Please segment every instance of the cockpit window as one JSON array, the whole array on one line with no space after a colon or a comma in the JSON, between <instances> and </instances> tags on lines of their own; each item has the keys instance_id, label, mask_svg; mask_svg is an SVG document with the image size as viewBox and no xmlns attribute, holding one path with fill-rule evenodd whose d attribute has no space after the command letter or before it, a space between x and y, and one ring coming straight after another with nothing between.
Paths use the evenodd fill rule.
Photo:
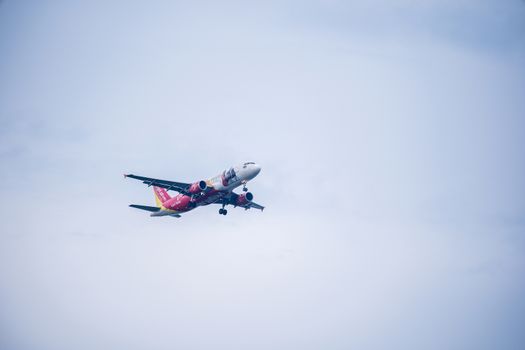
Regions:
<instances>
[{"instance_id":1,"label":"cockpit window","mask_svg":"<svg viewBox=\"0 0 525 350\"><path fill-rule=\"evenodd\" d=\"M251 164L256 164L253 162L248 162L244 163L244 166Z\"/></svg>"}]
</instances>

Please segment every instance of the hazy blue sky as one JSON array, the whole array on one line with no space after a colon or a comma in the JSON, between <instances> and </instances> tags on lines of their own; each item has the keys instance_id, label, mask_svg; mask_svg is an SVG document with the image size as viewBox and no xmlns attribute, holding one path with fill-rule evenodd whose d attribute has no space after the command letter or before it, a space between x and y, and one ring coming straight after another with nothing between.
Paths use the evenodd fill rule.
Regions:
<instances>
[{"instance_id":1,"label":"hazy blue sky","mask_svg":"<svg viewBox=\"0 0 525 350\"><path fill-rule=\"evenodd\" d=\"M477 349L522 350L525 346L525 2L518 0L431 0L203 2L149 1L3 1L0 11L0 348L9 350L116 349ZM201 208L180 218L154 218L126 206L131 203L153 205L151 189L120 175L127 172L183 181L209 178L230 165L248 160L259 162L264 169L250 187L256 201L268 207L263 213L232 209L226 217L217 214L218 207Z\"/></svg>"}]
</instances>

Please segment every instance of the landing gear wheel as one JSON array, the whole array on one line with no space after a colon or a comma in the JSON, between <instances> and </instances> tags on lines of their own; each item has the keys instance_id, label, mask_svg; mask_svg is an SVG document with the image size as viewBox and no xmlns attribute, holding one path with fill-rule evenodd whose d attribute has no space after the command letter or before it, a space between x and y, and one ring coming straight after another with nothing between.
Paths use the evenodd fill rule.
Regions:
<instances>
[{"instance_id":1,"label":"landing gear wheel","mask_svg":"<svg viewBox=\"0 0 525 350\"><path fill-rule=\"evenodd\" d=\"M243 187L242 191L243 190L245 192L249 191L248 190L248 188L247 187Z\"/></svg>"},{"instance_id":2,"label":"landing gear wheel","mask_svg":"<svg viewBox=\"0 0 525 350\"><path fill-rule=\"evenodd\" d=\"M227 214L228 211L225 209L224 208L222 214L224 215L228 215Z\"/></svg>"},{"instance_id":3,"label":"landing gear wheel","mask_svg":"<svg viewBox=\"0 0 525 350\"><path fill-rule=\"evenodd\" d=\"M220 208L222 209L219 209L219 214L222 215L224 214L224 209Z\"/></svg>"}]
</instances>

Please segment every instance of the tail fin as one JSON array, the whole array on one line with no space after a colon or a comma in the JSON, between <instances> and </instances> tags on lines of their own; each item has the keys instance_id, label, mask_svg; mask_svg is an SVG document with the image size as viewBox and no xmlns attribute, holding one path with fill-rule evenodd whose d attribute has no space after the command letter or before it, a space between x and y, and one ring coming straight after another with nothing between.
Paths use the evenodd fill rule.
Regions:
<instances>
[{"instance_id":1,"label":"tail fin","mask_svg":"<svg viewBox=\"0 0 525 350\"><path fill-rule=\"evenodd\" d=\"M171 198L166 189L160 187L154 186L153 185L153 189L157 206L159 207L163 207L163 203L170 199L172 199Z\"/></svg>"}]
</instances>

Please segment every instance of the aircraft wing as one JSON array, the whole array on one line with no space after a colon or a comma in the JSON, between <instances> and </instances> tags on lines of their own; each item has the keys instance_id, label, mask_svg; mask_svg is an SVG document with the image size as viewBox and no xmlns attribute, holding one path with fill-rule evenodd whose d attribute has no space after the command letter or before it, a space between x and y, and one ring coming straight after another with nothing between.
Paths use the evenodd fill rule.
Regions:
<instances>
[{"instance_id":1,"label":"aircraft wing","mask_svg":"<svg viewBox=\"0 0 525 350\"><path fill-rule=\"evenodd\" d=\"M252 208L258 209L262 211L263 211L265 207L254 202L249 202L246 206L242 206L247 209Z\"/></svg>"},{"instance_id":2,"label":"aircraft wing","mask_svg":"<svg viewBox=\"0 0 525 350\"><path fill-rule=\"evenodd\" d=\"M213 203L219 204L223 204L223 200L224 201L228 204L235 206L238 206L247 209L254 208L263 211L265 207L261 205L254 202L249 202L244 205L237 205L237 199L239 195L231 191L228 195L221 199Z\"/></svg>"},{"instance_id":3,"label":"aircraft wing","mask_svg":"<svg viewBox=\"0 0 525 350\"><path fill-rule=\"evenodd\" d=\"M187 190L192 185L188 183L177 182L146 177L130 174L125 174L124 176L142 181L145 184L149 186L155 186L164 188L168 190L174 190L181 193L188 194Z\"/></svg>"}]
</instances>

